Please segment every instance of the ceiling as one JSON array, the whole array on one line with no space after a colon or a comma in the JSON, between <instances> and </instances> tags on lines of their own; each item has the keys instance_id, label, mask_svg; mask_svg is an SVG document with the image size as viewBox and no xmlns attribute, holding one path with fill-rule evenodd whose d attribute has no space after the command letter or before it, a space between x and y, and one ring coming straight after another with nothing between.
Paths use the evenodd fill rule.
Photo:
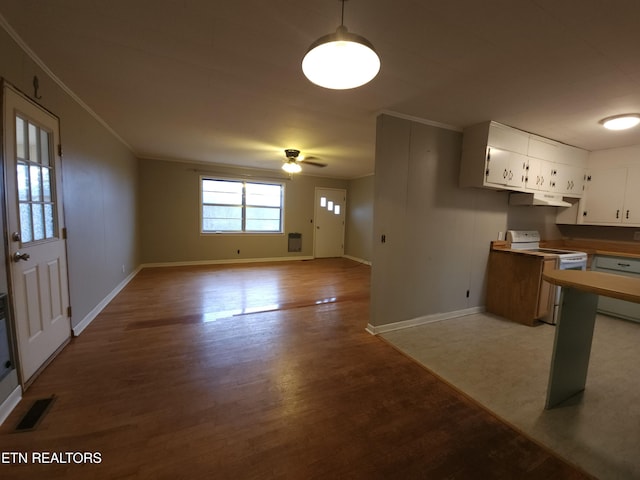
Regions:
<instances>
[{"instance_id":1,"label":"ceiling","mask_svg":"<svg viewBox=\"0 0 640 480\"><path fill-rule=\"evenodd\" d=\"M446 0L349 0L345 5L345 26L373 42L383 62L379 75L368 85L348 91L325 90L310 83L301 73L300 62L309 45L320 36L333 32L341 21L339 0L247 0L241 1L167 0L0 0L0 14L39 59L140 157L195 161L274 169L281 168L284 148L297 148L329 165L323 169L305 165L304 173L352 179L374 172L376 115L385 111L460 128L490 119L591 151L640 143L640 131L606 132L597 122L604 117L619 113L640 112L640 3L636 0Z\"/></svg>"}]
</instances>

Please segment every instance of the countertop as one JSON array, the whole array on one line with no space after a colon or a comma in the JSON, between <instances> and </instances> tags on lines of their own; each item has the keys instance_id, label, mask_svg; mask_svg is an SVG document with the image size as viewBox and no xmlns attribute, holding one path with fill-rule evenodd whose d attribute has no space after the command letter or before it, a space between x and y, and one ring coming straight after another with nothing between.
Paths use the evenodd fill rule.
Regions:
<instances>
[{"instance_id":1,"label":"countertop","mask_svg":"<svg viewBox=\"0 0 640 480\"><path fill-rule=\"evenodd\" d=\"M601 240L583 239L561 239L563 240L541 241L540 246L544 248L571 250L586 252L589 256L598 255L603 255L628 258L640 259L640 242L621 242ZM508 242L501 240L491 242L491 248L495 250L506 251L513 253L519 253L519 251L510 249ZM536 252L527 251L522 254L546 256L553 255Z\"/></svg>"},{"instance_id":2,"label":"countertop","mask_svg":"<svg viewBox=\"0 0 640 480\"><path fill-rule=\"evenodd\" d=\"M553 284L559 285L563 287L570 287L596 294L633 302L640 303L640 278L637 278L594 271L566 270L553 270L543 273L543 279Z\"/></svg>"},{"instance_id":3,"label":"countertop","mask_svg":"<svg viewBox=\"0 0 640 480\"><path fill-rule=\"evenodd\" d=\"M550 248L556 248L582 251L590 255L604 255L620 257L640 259L640 242L628 242L590 239L577 239L566 239L542 242L540 244Z\"/></svg>"},{"instance_id":4,"label":"countertop","mask_svg":"<svg viewBox=\"0 0 640 480\"><path fill-rule=\"evenodd\" d=\"M491 241L491 249L496 251L500 251L514 254L519 255L523 255L545 257L557 257L557 254L548 253L529 250L516 250L510 248L506 241Z\"/></svg>"}]
</instances>

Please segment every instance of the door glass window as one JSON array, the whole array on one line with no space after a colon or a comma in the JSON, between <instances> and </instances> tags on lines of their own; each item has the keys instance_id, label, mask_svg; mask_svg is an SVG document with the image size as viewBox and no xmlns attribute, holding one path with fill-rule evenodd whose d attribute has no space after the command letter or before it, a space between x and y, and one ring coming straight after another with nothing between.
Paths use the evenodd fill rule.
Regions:
<instances>
[{"instance_id":1,"label":"door glass window","mask_svg":"<svg viewBox=\"0 0 640 480\"><path fill-rule=\"evenodd\" d=\"M50 160L53 155L51 137L51 133L30 121L17 115L16 120L16 170L20 229L22 244L56 238L56 214L55 195L53 190L54 180L54 172Z\"/></svg>"}]
</instances>

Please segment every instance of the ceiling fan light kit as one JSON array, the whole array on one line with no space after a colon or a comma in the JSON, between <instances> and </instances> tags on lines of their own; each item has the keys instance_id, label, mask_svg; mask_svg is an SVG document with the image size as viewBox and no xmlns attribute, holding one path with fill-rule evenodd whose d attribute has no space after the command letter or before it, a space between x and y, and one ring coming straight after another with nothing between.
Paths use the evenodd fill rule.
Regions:
<instances>
[{"instance_id":1,"label":"ceiling fan light kit","mask_svg":"<svg viewBox=\"0 0 640 480\"><path fill-rule=\"evenodd\" d=\"M623 130L627 129L632 128L640 124L640 114L636 113L632 113L630 114L622 114L609 117L602 119L600 122L604 127L610 130Z\"/></svg>"},{"instance_id":2,"label":"ceiling fan light kit","mask_svg":"<svg viewBox=\"0 0 640 480\"><path fill-rule=\"evenodd\" d=\"M336 32L321 37L310 46L302 61L302 71L311 82L324 88L341 90L359 87L371 81L378 73L380 69L380 60L372 44L363 37L349 32L344 25L344 4L346 0L342 0L342 12L341 23Z\"/></svg>"},{"instance_id":3,"label":"ceiling fan light kit","mask_svg":"<svg viewBox=\"0 0 640 480\"><path fill-rule=\"evenodd\" d=\"M294 160L289 160L283 164L282 169L286 172L291 174L295 173L299 173L301 170L301 166Z\"/></svg>"},{"instance_id":4,"label":"ceiling fan light kit","mask_svg":"<svg viewBox=\"0 0 640 480\"><path fill-rule=\"evenodd\" d=\"M316 167L325 167L328 165L326 163L311 161L317 157L312 156L306 157L300 154L300 150L296 149L284 149L286 160L282 167L287 173L299 173L301 169L300 163L304 163Z\"/></svg>"}]
</instances>

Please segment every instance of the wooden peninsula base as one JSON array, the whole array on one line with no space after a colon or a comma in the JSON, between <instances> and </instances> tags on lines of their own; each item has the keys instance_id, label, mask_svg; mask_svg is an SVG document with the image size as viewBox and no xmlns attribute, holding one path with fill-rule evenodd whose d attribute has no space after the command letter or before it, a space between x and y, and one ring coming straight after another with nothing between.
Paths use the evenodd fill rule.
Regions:
<instances>
[{"instance_id":1,"label":"wooden peninsula base","mask_svg":"<svg viewBox=\"0 0 640 480\"><path fill-rule=\"evenodd\" d=\"M598 294L629 301L640 303L640 279L592 271L566 270L552 270L543 274L544 280L562 287L560 302L560 313L557 321L545 408L549 409L559 405L585 389L598 300Z\"/></svg>"}]
</instances>

